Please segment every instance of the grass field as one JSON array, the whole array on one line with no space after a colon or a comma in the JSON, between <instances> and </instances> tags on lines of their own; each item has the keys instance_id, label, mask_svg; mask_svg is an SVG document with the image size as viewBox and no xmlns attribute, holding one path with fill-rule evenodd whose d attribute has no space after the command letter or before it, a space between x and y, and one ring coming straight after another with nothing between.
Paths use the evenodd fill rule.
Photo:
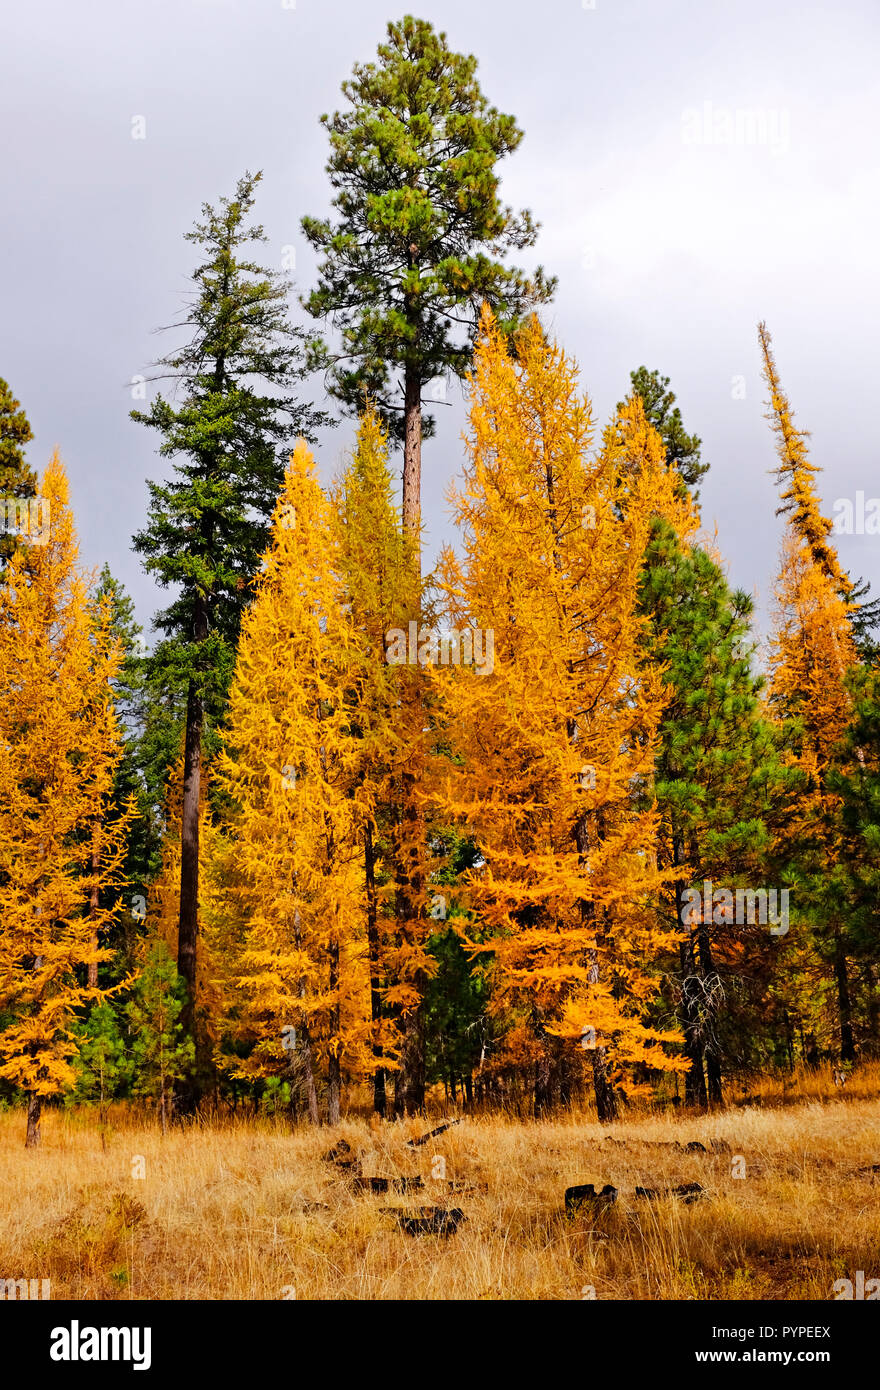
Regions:
<instances>
[{"instance_id":1,"label":"grass field","mask_svg":"<svg viewBox=\"0 0 880 1390\"><path fill-rule=\"evenodd\" d=\"M865 1067L838 1093L827 1074L801 1076L782 1089L767 1083L747 1101L708 1116L632 1114L611 1129L584 1112L543 1123L472 1116L420 1148L406 1143L444 1118L382 1125L351 1117L332 1130L291 1129L279 1120L226 1119L162 1136L151 1118L116 1109L103 1147L94 1112L49 1111L44 1118L42 1148L25 1153L23 1111L0 1114L0 1278L50 1279L52 1299L582 1299L830 1299L835 1280L880 1277L880 1173L856 1171L880 1163L880 1068ZM366 1176L422 1176L424 1189L407 1194L359 1191L349 1172L321 1157L344 1137ZM467 1219L449 1236L405 1234L389 1209L416 1211L422 1204L459 1207ZM618 1187L618 1202L607 1209L565 1217L565 1187L589 1182ZM637 1199L635 1186L656 1188L698 1181L707 1194L689 1205L676 1198ZM671 1147L699 1140L707 1153Z\"/></svg>"}]
</instances>

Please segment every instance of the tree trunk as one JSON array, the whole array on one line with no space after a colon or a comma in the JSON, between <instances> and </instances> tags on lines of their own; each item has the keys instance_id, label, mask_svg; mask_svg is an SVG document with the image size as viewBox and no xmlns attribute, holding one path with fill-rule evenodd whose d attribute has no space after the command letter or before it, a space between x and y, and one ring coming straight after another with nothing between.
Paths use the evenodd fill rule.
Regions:
<instances>
[{"instance_id":1,"label":"tree trunk","mask_svg":"<svg viewBox=\"0 0 880 1390\"><path fill-rule=\"evenodd\" d=\"M871 1056L876 1057L878 1053L878 1044L880 1044L880 1000L878 996L875 975L869 962L865 967L864 977L867 996L867 1029Z\"/></svg>"},{"instance_id":2,"label":"tree trunk","mask_svg":"<svg viewBox=\"0 0 880 1390\"><path fill-rule=\"evenodd\" d=\"M835 935L835 949L834 968L837 990L840 1032L840 1063L851 1063L855 1061L856 1056L852 1023L851 1005L846 957L841 936L838 930Z\"/></svg>"},{"instance_id":3,"label":"tree trunk","mask_svg":"<svg viewBox=\"0 0 880 1390\"><path fill-rule=\"evenodd\" d=\"M395 876L397 881L396 909L403 941L417 949L423 886L421 869L423 830L420 806L416 798L417 778L412 769L406 769L401 780L400 826L401 841L396 855ZM404 377L404 448L402 498L402 520L413 546L414 586L412 606L416 622L421 623L421 605L419 597L421 568L420 546L421 526L420 497L421 461L421 377L416 367L408 363ZM395 1088L395 1116L419 1113L424 1110L425 1076L423 997L427 981L420 970L411 981L420 998L418 1005L405 1016L401 1068ZM412 728L420 728L422 721L422 688L416 671L412 692L402 700L402 707L414 703ZM411 307L411 317L418 314L417 306Z\"/></svg>"},{"instance_id":4,"label":"tree trunk","mask_svg":"<svg viewBox=\"0 0 880 1390\"><path fill-rule=\"evenodd\" d=\"M421 1003L406 1016L404 1039L398 1085L395 1091L395 1116L422 1114L425 1104L424 1011ZM419 972L415 979L415 987L423 994L425 983L425 977Z\"/></svg>"},{"instance_id":5,"label":"tree trunk","mask_svg":"<svg viewBox=\"0 0 880 1390\"><path fill-rule=\"evenodd\" d=\"M682 993L681 1014L685 1045L685 1052L692 1065L685 1078L685 1103L705 1109L708 1103L704 1069L702 1034L700 1023L700 983L697 977L693 935L689 933L687 938L680 945L681 983Z\"/></svg>"},{"instance_id":6,"label":"tree trunk","mask_svg":"<svg viewBox=\"0 0 880 1390\"><path fill-rule=\"evenodd\" d=\"M422 857L424 841L424 827L415 772L409 767L401 777L400 816L395 850L396 910L401 940L414 953L420 949L424 888ZM395 1113L397 1117L422 1113L425 1100L425 1044L424 995L427 982L424 972L416 967L410 980L419 1000L403 1017L404 1034L399 1082L395 1089ZM420 689L417 685L413 695L420 705Z\"/></svg>"},{"instance_id":7,"label":"tree trunk","mask_svg":"<svg viewBox=\"0 0 880 1390\"><path fill-rule=\"evenodd\" d=\"M97 919L99 908L99 894L97 877L100 863L100 845L101 821L97 820L93 823L91 866L93 877L90 893L89 917L94 923ZM91 961L88 966L87 983L89 988L97 988L98 982L98 961ZM98 945L98 934L96 925L91 932L91 946L96 949Z\"/></svg>"},{"instance_id":8,"label":"tree trunk","mask_svg":"<svg viewBox=\"0 0 880 1390\"><path fill-rule=\"evenodd\" d=\"M201 745L204 711L202 699L191 679L188 692L184 756L183 796L181 830L181 876L178 950L178 971L187 989L179 1020L183 1037L195 1039L196 969L198 925L199 873L199 813L201 774ZM197 1081L193 1073L179 1081L176 1090L176 1109L183 1114L193 1114L198 1102Z\"/></svg>"},{"instance_id":9,"label":"tree trunk","mask_svg":"<svg viewBox=\"0 0 880 1390\"><path fill-rule=\"evenodd\" d=\"M378 1060L381 1056L381 1047L377 1036L382 1017L382 1003L380 985L380 950L378 920L378 904L375 879L375 865L376 859L372 823L368 820L364 833L368 955L370 978L371 1015L373 1033L372 1053L376 1062L373 1075L373 1111L384 1118L387 1110L386 1079L385 1069Z\"/></svg>"},{"instance_id":10,"label":"tree trunk","mask_svg":"<svg viewBox=\"0 0 880 1390\"><path fill-rule=\"evenodd\" d=\"M34 1092L28 1093L27 1114L26 1148L38 1147L41 1142L40 1123L42 1104L42 1098Z\"/></svg>"},{"instance_id":11,"label":"tree trunk","mask_svg":"<svg viewBox=\"0 0 880 1390\"><path fill-rule=\"evenodd\" d=\"M544 1050L535 1063L533 1103L533 1111L535 1119L544 1117L550 1110L552 1101L551 1084L551 1060L547 1050L547 1038L540 1038Z\"/></svg>"},{"instance_id":12,"label":"tree trunk","mask_svg":"<svg viewBox=\"0 0 880 1390\"><path fill-rule=\"evenodd\" d=\"M405 370L404 393L404 447L402 501L402 518L404 527L418 544L420 533L420 489L421 467L421 377L414 367L408 366Z\"/></svg>"},{"instance_id":13,"label":"tree trunk","mask_svg":"<svg viewBox=\"0 0 880 1390\"><path fill-rule=\"evenodd\" d=\"M329 985L331 997L336 996L330 1014L330 1032L328 1062L328 1094L327 1101L328 1123L335 1126L339 1123L340 1113L341 1073L339 1056L340 1034L339 973L340 951L338 938L331 943Z\"/></svg>"},{"instance_id":14,"label":"tree trunk","mask_svg":"<svg viewBox=\"0 0 880 1390\"><path fill-rule=\"evenodd\" d=\"M718 1036L718 1004L720 985L713 959L708 924L703 920L698 931L700 966L703 982L706 1019L704 1045L709 1104L723 1106L723 1096L720 1046ZM708 998L705 994L707 987L712 991Z\"/></svg>"},{"instance_id":15,"label":"tree trunk","mask_svg":"<svg viewBox=\"0 0 880 1390\"><path fill-rule=\"evenodd\" d=\"M319 1125L320 1119L314 1075L310 1032L303 1013L300 1020L301 1032L301 1046L302 1072L310 1122L315 1126ZM302 944L301 924L299 910L295 908L294 919L294 940L297 950L301 950ZM304 999L306 991L305 977L301 976L298 983L298 993L300 1000Z\"/></svg>"},{"instance_id":16,"label":"tree trunk","mask_svg":"<svg viewBox=\"0 0 880 1390\"><path fill-rule=\"evenodd\" d=\"M612 1123L617 1118L617 1103L613 1088L609 1081L607 1070L607 1051L605 1047L596 1047L592 1054L592 1065L594 1089L597 1111L597 1117L600 1123Z\"/></svg>"},{"instance_id":17,"label":"tree trunk","mask_svg":"<svg viewBox=\"0 0 880 1390\"><path fill-rule=\"evenodd\" d=\"M320 1118L317 1093L314 1076L311 1041L309 1029L303 1024L302 1031L302 1046L303 1074L310 1122L317 1127L320 1123Z\"/></svg>"}]
</instances>

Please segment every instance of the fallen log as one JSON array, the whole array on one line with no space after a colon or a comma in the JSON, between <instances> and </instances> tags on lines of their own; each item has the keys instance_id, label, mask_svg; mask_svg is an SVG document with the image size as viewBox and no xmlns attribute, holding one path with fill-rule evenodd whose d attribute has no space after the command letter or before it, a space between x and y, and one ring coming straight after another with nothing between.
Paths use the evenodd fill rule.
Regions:
<instances>
[{"instance_id":1,"label":"fallen log","mask_svg":"<svg viewBox=\"0 0 880 1390\"><path fill-rule=\"evenodd\" d=\"M409 1235L441 1235L447 1238L456 1232L459 1224L467 1219L461 1208L450 1209L429 1206L420 1208L417 1213L407 1212L392 1208L383 1209L383 1214L395 1217L402 1231Z\"/></svg>"},{"instance_id":2,"label":"fallen log","mask_svg":"<svg viewBox=\"0 0 880 1390\"><path fill-rule=\"evenodd\" d=\"M407 1147L417 1147L423 1145L431 1139L438 1136L455 1125L462 1122L458 1117L439 1126L422 1136L407 1141Z\"/></svg>"}]
</instances>

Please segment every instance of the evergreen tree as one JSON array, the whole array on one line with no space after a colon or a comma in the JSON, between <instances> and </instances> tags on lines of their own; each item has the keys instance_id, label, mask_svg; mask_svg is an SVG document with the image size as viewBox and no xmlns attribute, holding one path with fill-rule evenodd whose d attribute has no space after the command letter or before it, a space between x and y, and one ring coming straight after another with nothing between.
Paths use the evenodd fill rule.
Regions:
<instances>
[{"instance_id":1,"label":"evergreen tree","mask_svg":"<svg viewBox=\"0 0 880 1390\"><path fill-rule=\"evenodd\" d=\"M33 437L30 424L24 411L5 380L0 377L0 508L4 509L0 517L0 575L17 544L15 535L6 533L8 518L8 504L13 499L31 499L37 494L37 474L27 465L24 454L24 447Z\"/></svg>"},{"instance_id":2,"label":"evergreen tree","mask_svg":"<svg viewBox=\"0 0 880 1390\"><path fill-rule=\"evenodd\" d=\"M155 937L148 945L143 966L138 977L133 996L126 1009L134 1068L134 1094L155 1100L162 1130L165 1134L172 1106L175 1085L192 1072L194 1061L194 1045L182 1022L188 994L187 986L180 976L164 941Z\"/></svg>"},{"instance_id":3,"label":"evergreen tree","mask_svg":"<svg viewBox=\"0 0 880 1390\"><path fill-rule=\"evenodd\" d=\"M674 405L676 397L669 389L669 378L660 375L658 371L649 371L644 365L630 373L632 389L642 400L646 418L659 434L664 445L667 467L676 470L686 488L694 489L711 465L701 460L701 438L686 433L679 409Z\"/></svg>"},{"instance_id":4,"label":"evergreen tree","mask_svg":"<svg viewBox=\"0 0 880 1390\"><path fill-rule=\"evenodd\" d=\"M848 951L859 967L858 999L853 1001L862 1019L863 1053L877 1058L880 1054L880 918L877 905L880 900L880 669L856 667L850 675L853 707L850 723L827 779L831 791L840 796L845 851L837 880L847 909L846 931Z\"/></svg>"},{"instance_id":5,"label":"evergreen tree","mask_svg":"<svg viewBox=\"0 0 880 1390\"><path fill-rule=\"evenodd\" d=\"M342 332L340 353L318 355L330 367L329 388L351 411L361 411L365 390L377 403L389 430L404 444L403 521L408 530L419 533L421 440L432 432L433 418L422 415L422 393L429 380L448 374L464 378L470 361L481 305L488 302L500 323L510 326L529 308L550 298L555 285L539 268L531 278L501 260L507 251L533 246L538 230L528 211L516 215L499 200L497 163L517 149L523 136L514 119L489 105L476 79L477 59L455 53L428 22L410 17L388 25L388 41L378 47L378 62L357 65L341 89L350 109L321 117L331 143L329 174L339 221L303 218L302 228L311 243L322 256L318 286L304 302L314 317L331 316ZM402 400L395 391L397 373L401 376Z\"/></svg>"},{"instance_id":6,"label":"evergreen tree","mask_svg":"<svg viewBox=\"0 0 880 1390\"><path fill-rule=\"evenodd\" d=\"M87 1017L74 1028L77 1046L74 1062L77 1083L67 1099L71 1103L97 1104L102 1145L105 1150L109 1103L114 1097L131 1079L131 1070L125 1044L116 1011L109 999L91 1008Z\"/></svg>"},{"instance_id":7,"label":"evergreen tree","mask_svg":"<svg viewBox=\"0 0 880 1390\"><path fill-rule=\"evenodd\" d=\"M183 398L176 408L159 395L147 412L132 411L133 418L159 431L161 455L177 459L170 483L150 483L150 523L133 539L147 569L163 587L177 587L175 600L154 621L163 636L149 662L150 681L174 703L185 699L185 722L179 948L178 967L189 994L182 1021L187 1034L193 1026L199 884L199 808L203 742L223 712L243 609L269 533L268 520L283 478L285 444L323 422L323 416L297 402L292 390L303 374L300 332L289 324L286 280L251 260L245 248L266 240L262 227L248 223L260 176L245 174L231 199L222 198L218 208L203 204L203 220L186 236L204 256L192 275L198 291L181 325L194 330L190 342L160 362ZM197 1100L194 1086L179 1087L181 1110L191 1109Z\"/></svg>"},{"instance_id":8,"label":"evergreen tree","mask_svg":"<svg viewBox=\"0 0 880 1390\"><path fill-rule=\"evenodd\" d=\"M683 933L679 949L680 1019L691 1067L686 1079L685 1098L691 1105L722 1104L722 1071L726 1029L723 1006L735 978L741 986L762 952L755 940L745 959L739 925L720 912L685 913L687 889L710 882L722 890L761 883L772 845L772 830L786 780L771 727L764 718L761 697L763 681L753 673L749 626L753 603L743 591L731 591L718 564L704 549L680 536L666 520L656 518L641 578L639 604L648 624L644 643L652 661L664 666L667 695L657 752L654 791L659 816L658 861L673 876L660 896L665 919Z\"/></svg>"}]
</instances>

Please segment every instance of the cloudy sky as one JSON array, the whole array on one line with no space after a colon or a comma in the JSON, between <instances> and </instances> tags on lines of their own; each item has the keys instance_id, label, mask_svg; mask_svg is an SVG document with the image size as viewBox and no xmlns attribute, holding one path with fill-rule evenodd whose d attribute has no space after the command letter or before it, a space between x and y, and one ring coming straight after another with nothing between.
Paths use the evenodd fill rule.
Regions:
<instances>
[{"instance_id":1,"label":"cloudy sky","mask_svg":"<svg viewBox=\"0 0 880 1390\"><path fill-rule=\"evenodd\" d=\"M829 5L800 0L594 0L442 0L414 12L442 27L455 47L478 55L483 89L493 104L516 115L526 139L504 167L503 195L513 206L529 206L543 225L537 257L560 280L552 327L578 360L601 425L640 362L669 374L687 427L701 435L712 468L702 487L704 524L715 528L732 579L766 605L779 554L772 439L764 417L755 323L767 319L783 380L802 426L809 429L827 512L836 498L880 495L874 413L880 312L877 57L880 9L870 0ZM128 547L146 515L146 480L164 474L153 433L130 422L131 380L173 344L153 331L177 317L187 292L194 251L182 240L204 202L230 192L244 169L265 171L257 210L270 238L267 257L280 267L284 246L295 247L297 291L311 287L316 263L299 230L300 217L327 210L326 141L318 116L339 106L339 87L354 62L372 57L389 19L402 16L384 0L57 0L5 0L0 118L4 129L0 370L27 409L35 433L28 459L41 468L57 443L67 464L85 561L108 564L133 595L144 626L163 599ZM444 491L460 464L463 415L457 388L423 460L428 549L450 534ZM880 589L880 537L853 535L839 540L844 564ZM320 466L329 477L352 441L347 421L323 441Z\"/></svg>"}]
</instances>

